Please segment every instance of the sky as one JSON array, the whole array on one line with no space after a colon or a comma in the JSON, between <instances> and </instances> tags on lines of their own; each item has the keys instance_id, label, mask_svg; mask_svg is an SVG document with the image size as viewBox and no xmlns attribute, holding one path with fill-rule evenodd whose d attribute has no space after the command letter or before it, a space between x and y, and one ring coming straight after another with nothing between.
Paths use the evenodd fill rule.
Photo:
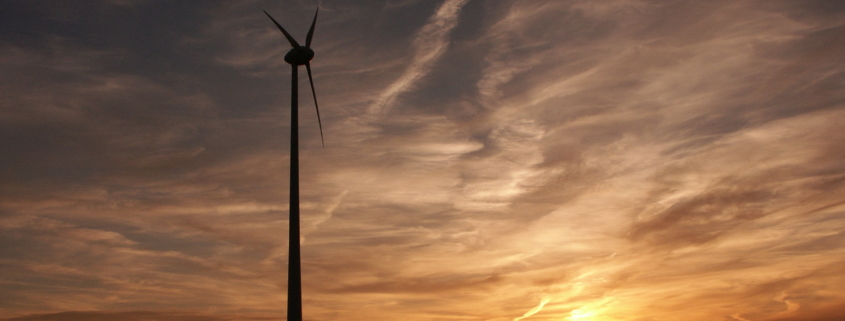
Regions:
<instances>
[{"instance_id":1,"label":"sky","mask_svg":"<svg viewBox=\"0 0 845 321\"><path fill-rule=\"evenodd\" d=\"M302 43L318 6L312 66L325 140L324 149L308 87L300 88L303 305L305 320L642 321L829 321L845 319L845 57L845 2L824 0L388 0L158 1L149 0L1 1L0 6L0 197L0 321L124 320L197 321L284 320L286 299L290 68L282 58L291 46L261 10L266 10Z\"/></svg>"}]
</instances>

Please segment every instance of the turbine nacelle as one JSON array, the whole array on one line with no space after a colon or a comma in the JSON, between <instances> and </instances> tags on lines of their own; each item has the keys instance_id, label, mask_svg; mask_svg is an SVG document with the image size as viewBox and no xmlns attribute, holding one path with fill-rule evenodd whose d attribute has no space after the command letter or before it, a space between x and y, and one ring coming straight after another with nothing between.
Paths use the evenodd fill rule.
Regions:
<instances>
[{"instance_id":1,"label":"turbine nacelle","mask_svg":"<svg viewBox=\"0 0 845 321\"><path fill-rule=\"evenodd\" d=\"M284 59L287 63L294 65L305 65L309 63L313 59L314 55L314 51L307 47L303 46L299 46L291 49L285 56Z\"/></svg>"},{"instance_id":2,"label":"turbine nacelle","mask_svg":"<svg viewBox=\"0 0 845 321\"><path fill-rule=\"evenodd\" d=\"M314 51L310 48L313 37L315 27L319 8L318 8L306 37L306 41L304 46L299 44L270 14L265 11L264 12L272 21L284 35L290 44L292 48L285 56L284 60L293 66L295 72L299 65L305 65L307 72L315 105L321 137L321 141L324 145L319 109L317 102L316 93L314 87L310 63L314 56ZM295 77L293 84L296 84Z\"/></svg>"}]
</instances>

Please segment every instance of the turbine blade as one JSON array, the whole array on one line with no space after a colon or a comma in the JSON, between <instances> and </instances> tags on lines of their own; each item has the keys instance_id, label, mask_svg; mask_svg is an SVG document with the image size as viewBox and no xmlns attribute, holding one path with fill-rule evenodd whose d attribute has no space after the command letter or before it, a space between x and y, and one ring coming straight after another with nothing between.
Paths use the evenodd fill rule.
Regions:
<instances>
[{"instance_id":1,"label":"turbine blade","mask_svg":"<svg viewBox=\"0 0 845 321\"><path fill-rule=\"evenodd\" d=\"M263 10L264 12L273 22L281 31L285 36L293 48L296 48L301 47L300 46L292 36L268 13L267 12Z\"/></svg>"},{"instance_id":2,"label":"turbine blade","mask_svg":"<svg viewBox=\"0 0 845 321\"><path fill-rule=\"evenodd\" d=\"M317 16L319 12L319 7L318 7L314 18L306 39L306 44L305 46L310 48L311 43L317 19Z\"/></svg>"},{"instance_id":3,"label":"turbine blade","mask_svg":"<svg viewBox=\"0 0 845 321\"><path fill-rule=\"evenodd\" d=\"M320 130L321 137L321 141L324 148L325 147L323 134L320 115L316 95L315 88L313 82L310 64L310 62L305 64L307 70L309 81L311 86L312 92L315 102L315 106L318 118L318 122Z\"/></svg>"}]
</instances>

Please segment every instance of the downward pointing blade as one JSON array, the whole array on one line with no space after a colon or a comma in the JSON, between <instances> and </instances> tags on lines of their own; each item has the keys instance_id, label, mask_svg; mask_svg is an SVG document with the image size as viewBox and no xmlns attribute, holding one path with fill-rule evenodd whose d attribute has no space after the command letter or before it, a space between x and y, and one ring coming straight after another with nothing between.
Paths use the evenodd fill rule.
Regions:
<instances>
[{"instance_id":1,"label":"downward pointing blade","mask_svg":"<svg viewBox=\"0 0 845 321\"><path fill-rule=\"evenodd\" d=\"M318 7L314 17L314 18L306 39L306 44L305 46L310 48L311 43L317 19L317 16L319 12L319 8Z\"/></svg>"},{"instance_id":2,"label":"downward pointing blade","mask_svg":"<svg viewBox=\"0 0 845 321\"><path fill-rule=\"evenodd\" d=\"M264 12L273 22L281 31L285 36L293 48L296 48L300 47L300 46L296 40L268 13L265 10Z\"/></svg>"},{"instance_id":3,"label":"downward pointing blade","mask_svg":"<svg viewBox=\"0 0 845 321\"><path fill-rule=\"evenodd\" d=\"M313 82L311 70L310 63L306 63L305 65L307 70L309 81L311 86L312 92L314 98L316 111L317 112L319 128L320 128L321 140L323 147L325 147L323 134L319 109L317 102L316 94ZM313 27L312 25L312 29L313 31Z\"/></svg>"}]
</instances>

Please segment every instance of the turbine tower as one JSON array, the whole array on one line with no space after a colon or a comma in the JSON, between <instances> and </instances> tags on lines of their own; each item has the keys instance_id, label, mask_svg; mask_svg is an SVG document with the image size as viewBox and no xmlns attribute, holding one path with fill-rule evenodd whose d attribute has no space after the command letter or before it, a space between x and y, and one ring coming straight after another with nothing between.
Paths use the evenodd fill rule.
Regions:
<instances>
[{"instance_id":1,"label":"turbine tower","mask_svg":"<svg viewBox=\"0 0 845 321\"><path fill-rule=\"evenodd\" d=\"M289 42L292 48L283 59L292 66L291 97L291 133L290 156L289 241L288 284L287 321L302 321L301 276L300 253L299 173L298 140L298 66L305 65L315 103L322 142L324 147L322 128L312 76L310 62L314 56L314 52L310 47L316 23L318 8L306 38L305 46L301 46L268 12L263 12L268 16L284 35Z\"/></svg>"}]
</instances>

